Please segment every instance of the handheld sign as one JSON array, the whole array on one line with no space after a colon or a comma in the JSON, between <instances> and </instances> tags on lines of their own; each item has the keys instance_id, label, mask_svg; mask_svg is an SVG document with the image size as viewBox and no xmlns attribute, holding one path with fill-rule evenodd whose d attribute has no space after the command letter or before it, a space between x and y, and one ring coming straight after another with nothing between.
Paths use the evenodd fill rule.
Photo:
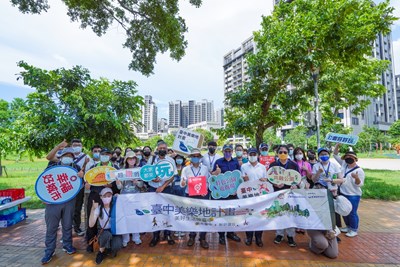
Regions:
<instances>
[{"instance_id":1,"label":"handheld sign","mask_svg":"<svg viewBox=\"0 0 400 267\"><path fill-rule=\"evenodd\" d=\"M197 176L195 177L189 177L188 180L188 190L189 196L207 195L207 180L205 176Z\"/></svg>"},{"instance_id":2,"label":"handheld sign","mask_svg":"<svg viewBox=\"0 0 400 267\"><path fill-rule=\"evenodd\" d=\"M146 165L142 167L141 167L139 175L142 180L147 182L157 178L158 177L162 179L164 178L168 178L173 176L175 172L175 166L168 160L161 160L154 165Z\"/></svg>"},{"instance_id":3,"label":"handheld sign","mask_svg":"<svg viewBox=\"0 0 400 267\"><path fill-rule=\"evenodd\" d=\"M113 167L109 166L98 166L86 172L84 177L86 181L87 182L92 185L97 186L101 186L109 183L111 182L106 179L106 173L112 171L117 170Z\"/></svg>"},{"instance_id":4,"label":"handheld sign","mask_svg":"<svg viewBox=\"0 0 400 267\"><path fill-rule=\"evenodd\" d=\"M274 192L274 190L272 184L268 182L264 182L259 180L253 180L251 181L247 181L240 184L237 190L237 195L239 199L259 196L267 194Z\"/></svg>"},{"instance_id":5,"label":"handheld sign","mask_svg":"<svg viewBox=\"0 0 400 267\"><path fill-rule=\"evenodd\" d=\"M53 204L60 204L68 201L74 198L78 193L81 188L82 184L82 180L77 176L77 172L74 168L67 166L56 166L48 169L41 173L38 178L35 184L35 189L36 193L41 200L46 203Z\"/></svg>"},{"instance_id":6,"label":"handheld sign","mask_svg":"<svg viewBox=\"0 0 400 267\"><path fill-rule=\"evenodd\" d=\"M211 196L215 199L226 198L230 195L231 195L235 194L238 187L243 181L242 177L241 176L241 172L237 170L233 171L234 172L228 171L226 172L217 176L210 176L208 179L209 188L211 192Z\"/></svg>"},{"instance_id":7,"label":"handheld sign","mask_svg":"<svg viewBox=\"0 0 400 267\"><path fill-rule=\"evenodd\" d=\"M270 168L267 172L267 177L270 182L275 184L296 185L300 183L302 178L300 173L294 170L290 170L290 169L287 170L282 167L278 166L275 166Z\"/></svg>"},{"instance_id":8,"label":"handheld sign","mask_svg":"<svg viewBox=\"0 0 400 267\"><path fill-rule=\"evenodd\" d=\"M347 135L343 134L333 133L329 132L331 133L328 133L325 139L327 141L335 143L338 143L350 145L355 145L357 142L359 138L358 136L354 135Z\"/></svg>"},{"instance_id":9,"label":"handheld sign","mask_svg":"<svg viewBox=\"0 0 400 267\"><path fill-rule=\"evenodd\" d=\"M261 156L263 155L259 156L259 162L266 167L267 171L268 170L271 163L275 162L275 157L273 156Z\"/></svg>"},{"instance_id":10,"label":"handheld sign","mask_svg":"<svg viewBox=\"0 0 400 267\"><path fill-rule=\"evenodd\" d=\"M117 179L121 181L132 180L140 179L140 172L141 168L139 167L137 168L126 169L110 171L106 173L106 180L109 181L114 181Z\"/></svg>"},{"instance_id":11,"label":"handheld sign","mask_svg":"<svg viewBox=\"0 0 400 267\"><path fill-rule=\"evenodd\" d=\"M172 148L176 153L186 156L188 156L191 152L193 148L197 148L200 149L203 142L204 137L199 133L182 128L180 128L177 132Z\"/></svg>"}]
</instances>

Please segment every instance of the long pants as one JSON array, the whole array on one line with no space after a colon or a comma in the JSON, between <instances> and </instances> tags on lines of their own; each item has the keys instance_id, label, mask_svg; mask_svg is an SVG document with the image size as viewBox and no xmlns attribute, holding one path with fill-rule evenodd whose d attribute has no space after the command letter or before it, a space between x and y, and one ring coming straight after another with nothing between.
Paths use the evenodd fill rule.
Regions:
<instances>
[{"instance_id":1,"label":"long pants","mask_svg":"<svg viewBox=\"0 0 400 267\"><path fill-rule=\"evenodd\" d=\"M229 235L230 236L234 235L236 233L232 232L218 232L219 236L219 238L225 238L225 234ZM236 199L237 199L237 196L235 195L231 195L226 198L225 199L225 200Z\"/></svg>"},{"instance_id":2,"label":"long pants","mask_svg":"<svg viewBox=\"0 0 400 267\"><path fill-rule=\"evenodd\" d=\"M153 232L153 238L159 238L160 236L161 231L157 231ZM171 192L171 186L167 186L162 193L165 193L170 194ZM164 236L169 236L171 235L171 231L169 230L164 230ZM156 188L155 188L151 186L149 186L148 191L149 192L156 192Z\"/></svg>"},{"instance_id":3,"label":"long pants","mask_svg":"<svg viewBox=\"0 0 400 267\"><path fill-rule=\"evenodd\" d=\"M286 236L295 237L295 228L288 228L286 229L282 229L276 230L276 235L279 235L284 236L285 230L287 234L288 235Z\"/></svg>"},{"instance_id":4,"label":"long pants","mask_svg":"<svg viewBox=\"0 0 400 267\"><path fill-rule=\"evenodd\" d=\"M86 215L87 213L86 221L89 222L89 220L91 209L93 204L93 200L97 203L101 203L101 200L99 195L100 194L95 191L91 191L89 194L88 201L87 200ZM89 242L93 237L97 235L98 232L97 225L96 223L93 227L88 227L86 231L86 241Z\"/></svg>"},{"instance_id":5,"label":"long pants","mask_svg":"<svg viewBox=\"0 0 400 267\"><path fill-rule=\"evenodd\" d=\"M330 239L332 240L327 239L324 235L325 231L317 230L307 230L307 234L308 234L311 240L310 241L310 250L315 253L318 254L322 254L328 257L329 258L335 258L337 257L339 252L338 249L337 239L336 238Z\"/></svg>"},{"instance_id":6,"label":"long pants","mask_svg":"<svg viewBox=\"0 0 400 267\"><path fill-rule=\"evenodd\" d=\"M345 197L350 201L352 205L352 209L349 215L343 217L345 223L349 230L357 232L358 231L359 221L359 217L357 212L361 197L362 196L350 196L342 194Z\"/></svg>"},{"instance_id":7,"label":"long pants","mask_svg":"<svg viewBox=\"0 0 400 267\"><path fill-rule=\"evenodd\" d=\"M80 229L81 223L81 213L84 200L84 193L85 189L83 186L75 198L76 199L74 212L73 223L75 232L76 231L79 229Z\"/></svg>"},{"instance_id":8,"label":"long pants","mask_svg":"<svg viewBox=\"0 0 400 267\"><path fill-rule=\"evenodd\" d=\"M122 247L122 239L121 235L112 235L109 229L108 229L103 230L103 231L99 237L99 247L102 248L110 249L113 251L117 251L121 249Z\"/></svg>"},{"instance_id":9,"label":"long pants","mask_svg":"<svg viewBox=\"0 0 400 267\"><path fill-rule=\"evenodd\" d=\"M122 240L123 244L125 244L129 243L130 239L130 234L123 234L122 236ZM133 241L140 240L140 234L138 233L132 233L132 239Z\"/></svg>"},{"instance_id":10,"label":"long pants","mask_svg":"<svg viewBox=\"0 0 400 267\"><path fill-rule=\"evenodd\" d=\"M184 195L187 197L198 199L207 199L205 200L209 199L209 195L208 194L205 196L190 196L187 194ZM207 232L200 232L199 235L199 240L205 240L206 238L206 236ZM190 238L195 238L197 233L195 232L190 232L189 235Z\"/></svg>"},{"instance_id":11,"label":"long pants","mask_svg":"<svg viewBox=\"0 0 400 267\"><path fill-rule=\"evenodd\" d=\"M46 230L45 245L46 246L45 253L46 257L50 255L55 251L57 242L57 231L61 220L62 230L62 238L64 247L72 247L72 221L75 205L75 198L67 202L60 204L46 204L45 213Z\"/></svg>"},{"instance_id":12,"label":"long pants","mask_svg":"<svg viewBox=\"0 0 400 267\"><path fill-rule=\"evenodd\" d=\"M263 231L246 231L246 236L248 239L252 239L253 238L253 234L254 235L256 239L262 239L262 235Z\"/></svg>"}]
</instances>

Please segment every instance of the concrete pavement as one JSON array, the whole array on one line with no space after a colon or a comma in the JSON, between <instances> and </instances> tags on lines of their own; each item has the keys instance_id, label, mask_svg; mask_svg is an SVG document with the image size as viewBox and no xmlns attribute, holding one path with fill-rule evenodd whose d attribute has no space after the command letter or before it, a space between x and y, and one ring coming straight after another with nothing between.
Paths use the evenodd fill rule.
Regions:
<instances>
[{"instance_id":1,"label":"concrete pavement","mask_svg":"<svg viewBox=\"0 0 400 267\"><path fill-rule=\"evenodd\" d=\"M359 159L358 163L362 168L369 169L388 170L400 170L400 157L397 159L371 159L365 158Z\"/></svg>"}]
</instances>

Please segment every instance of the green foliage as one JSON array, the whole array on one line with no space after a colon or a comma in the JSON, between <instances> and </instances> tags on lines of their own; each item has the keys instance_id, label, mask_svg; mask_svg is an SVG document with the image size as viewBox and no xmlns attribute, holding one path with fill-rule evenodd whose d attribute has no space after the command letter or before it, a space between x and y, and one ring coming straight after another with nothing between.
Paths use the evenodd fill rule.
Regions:
<instances>
[{"instance_id":1,"label":"green foliage","mask_svg":"<svg viewBox=\"0 0 400 267\"><path fill-rule=\"evenodd\" d=\"M359 140L355 146L356 150L360 151L361 152L365 152L370 151L374 149L379 149L381 144L382 144L383 148L385 144L389 141L389 137L382 132L378 129L374 127L370 127L364 126L363 129L363 133L362 131L359 135ZM377 146L378 143L378 148Z\"/></svg>"},{"instance_id":2,"label":"green foliage","mask_svg":"<svg viewBox=\"0 0 400 267\"><path fill-rule=\"evenodd\" d=\"M234 134L242 134L255 137L257 145L262 141L264 131L270 127L281 127L291 120L301 121L303 112L313 110L314 85L311 75L318 73L323 123L329 127L337 122L338 109L351 107L354 113L358 113L368 105L369 101L359 100L360 96L376 97L384 93L384 88L376 83L383 70L388 66L388 62L370 58L371 46L378 33L389 34L391 24L395 19L392 14L393 10L388 1L373 6L369 0L297 0L290 3L281 2L274 10L272 15L263 18L262 29L253 35L257 44L257 53L247 57L249 82L240 89L226 93L226 104L230 107L225 110L226 128L221 133L227 136Z\"/></svg>"},{"instance_id":3,"label":"green foliage","mask_svg":"<svg viewBox=\"0 0 400 267\"><path fill-rule=\"evenodd\" d=\"M292 144L296 147L300 147L304 148L307 142L307 133L308 129L306 127L302 126L297 126L297 127L292 130L291 130L285 135L284 140L286 144Z\"/></svg>"},{"instance_id":4,"label":"green foliage","mask_svg":"<svg viewBox=\"0 0 400 267\"><path fill-rule=\"evenodd\" d=\"M211 132L207 130L203 129L198 129L194 130L194 131L199 133L203 135L203 142L202 146L207 146L207 143L211 141L214 141L214 134Z\"/></svg>"},{"instance_id":5,"label":"green foliage","mask_svg":"<svg viewBox=\"0 0 400 267\"><path fill-rule=\"evenodd\" d=\"M22 109L14 124L22 133L20 137L24 149L36 155L49 151L58 143L64 139L81 138L86 148L96 144L112 148L115 144L129 144L135 137L131 130L131 125L138 125L140 116L140 106L144 104L142 97L137 95L136 84L132 81L125 82L116 80L110 81L104 78L97 80L91 78L88 70L78 66L68 69L63 68L49 71L38 68L21 61L17 65L24 69L20 74L19 78L23 80L24 84L37 89L28 95L25 104L20 107Z\"/></svg>"},{"instance_id":6,"label":"green foliage","mask_svg":"<svg viewBox=\"0 0 400 267\"><path fill-rule=\"evenodd\" d=\"M153 73L154 65L157 53L164 53L169 51L172 59L179 60L184 56L187 45L184 35L188 30L186 26L185 21L179 14L179 5L178 0L163 0L161 1L149 0L62 0L68 10L67 15L74 21L80 22L81 28L91 27L93 32L99 36L104 35L111 26L116 24L125 31L126 39L122 46L132 52L132 60L129 66L130 69L138 71L147 76ZM22 13L28 13L39 14L43 11L47 11L50 7L47 0L36 1L34 0L10 0L13 6L17 6ZM190 0L189 2L197 8L201 5L202 0Z\"/></svg>"}]
</instances>

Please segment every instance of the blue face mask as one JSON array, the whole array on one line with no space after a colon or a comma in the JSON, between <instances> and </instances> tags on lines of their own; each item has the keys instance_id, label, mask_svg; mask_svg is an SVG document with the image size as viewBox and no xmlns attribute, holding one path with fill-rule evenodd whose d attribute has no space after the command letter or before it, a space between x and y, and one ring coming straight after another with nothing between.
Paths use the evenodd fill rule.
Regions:
<instances>
[{"instance_id":1,"label":"blue face mask","mask_svg":"<svg viewBox=\"0 0 400 267\"><path fill-rule=\"evenodd\" d=\"M100 153L93 153L93 158L95 159L99 159L100 157Z\"/></svg>"},{"instance_id":2,"label":"blue face mask","mask_svg":"<svg viewBox=\"0 0 400 267\"><path fill-rule=\"evenodd\" d=\"M242 157L243 155L243 151L237 151L235 152L237 157Z\"/></svg>"},{"instance_id":3,"label":"blue face mask","mask_svg":"<svg viewBox=\"0 0 400 267\"><path fill-rule=\"evenodd\" d=\"M182 165L183 161L183 159L179 158L177 160L176 158L176 162L178 165Z\"/></svg>"},{"instance_id":4,"label":"blue face mask","mask_svg":"<svg viewBox=\"0 0 400 267\"><path fill-rule=\"evenodd\" d=\"M268 155L268 151L261 151L261 155L263 156L267 156Z\"/></svg>"},{"instance_id":5,"label":"blue face mask","mask_svg":"<svg viewBox=\"0 0 400 267\"><path fill-rule=\"evenodd\" d=\"M140 162L142 160L142 156L140 155L136 155L138 161Z\"/></svg>"},{"instance_id":6,"label":"blue face mask","mask_svg":"<svg viewBox=\"0 0 400 267\"><path fill-rule=\"evenodd\" d=\"M329 160L330 156L328 155L324 155L319 157L321 161L326 162Z\"/></svg>"},{"instance_id":7,"label":"blue face mask","mask_svg":"<svg viewBox=\"0 0 400 267\"><path fill-rule=\"evenodd\" d=\"M191 157L191 162L195 164L199 163L200 162L200 158L194 157L192 159Z\"/></svg>"}]
</instances>

